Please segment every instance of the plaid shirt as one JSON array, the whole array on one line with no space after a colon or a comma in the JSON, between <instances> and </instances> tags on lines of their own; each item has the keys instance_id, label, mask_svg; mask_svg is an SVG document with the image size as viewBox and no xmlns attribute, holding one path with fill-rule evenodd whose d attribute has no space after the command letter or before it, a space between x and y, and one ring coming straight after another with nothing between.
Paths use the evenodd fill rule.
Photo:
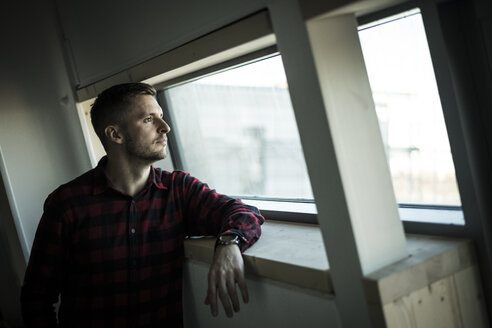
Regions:
<instances>
[{"instance_id":1,"label":"plaid shirt","mask_svg":"<svg viewBox=\"0 0 492 328\"><path fill-rule=\"evenodd\" d=\"M37 230L22 290L21 302L24 321L27 327L57 327L57 322L53 306L61 295L58 320L60 327L179 327L183 326L182 309L182 287L183 243L186 236L193 235L197 236L236 233L242 238L241 251L245 250L259 238L264 220L256 208L244 204L238 200L219 194L200 181L181 171L169 172L152 167L148 182L142 191L133 198L112 188L104 173L105 157L96 168L55 190L46 200L43 214Z\"/></svg>"}]
</instances>

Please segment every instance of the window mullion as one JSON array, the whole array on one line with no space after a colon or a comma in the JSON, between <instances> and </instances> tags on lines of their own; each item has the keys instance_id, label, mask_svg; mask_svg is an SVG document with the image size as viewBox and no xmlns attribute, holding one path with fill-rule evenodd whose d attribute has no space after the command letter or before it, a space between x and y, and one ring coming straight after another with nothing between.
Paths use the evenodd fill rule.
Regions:
<instances>
[{"instance_id":1,"label":"window mullion","mask_svg":"<svg viewBox=\"0 0 492 328\"><path fill-rule=\"evenodd\" d=\"M183 162L183 157L181 153L182 149L179 145L179 140L176 136L178 132L177 127L174 123L174 121L171 108L171 104L167 96L166 90L160 90L157 94L157 99L163 111L164 117L166 121L171 128L171 131L168 135L168 139L169 149L171 156L174 168L180 170L186 170Z\"/></svg>"}]
</instances>

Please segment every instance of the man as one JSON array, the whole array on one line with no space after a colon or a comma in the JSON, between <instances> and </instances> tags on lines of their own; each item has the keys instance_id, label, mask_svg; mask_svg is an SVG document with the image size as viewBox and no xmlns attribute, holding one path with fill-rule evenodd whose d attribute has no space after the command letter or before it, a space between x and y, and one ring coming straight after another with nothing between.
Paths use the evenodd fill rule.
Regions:
<instances>
[{"instance_id":1,"label":"man","mask_svg":"<svg viewBox=\"0 0 492 328\"><path fill-rule=\"evenodd\" d=\"M150 86L139 82L113 86L100 94L93 105L91 113L92 123L107 153L95 168L55 190L46 200L43 214L37 230L23 286L21 299L23 316L26 326L97 327L177 327L183 326L182 309L182 286L183 242L186 236L218 235L215 254L209 273L206 301L215 317L218 312L218 298L229 318L239 308L238 285L243 301L248 302L248 296L241 253L259 238L264 219L255 208L211 190L202 182L182 171L168 172L152 167L152 163L166 156L167 138L170 128L164 120L162 110L155 98L155 90ZM53 306L61 296L57 322Z\"/></svg>"}]
</instances>

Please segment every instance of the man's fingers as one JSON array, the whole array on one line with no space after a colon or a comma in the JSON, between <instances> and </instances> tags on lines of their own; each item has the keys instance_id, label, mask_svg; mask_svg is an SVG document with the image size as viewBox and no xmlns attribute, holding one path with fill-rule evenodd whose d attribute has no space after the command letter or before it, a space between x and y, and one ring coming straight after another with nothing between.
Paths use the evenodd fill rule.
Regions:
<instances>
[{"instance_id":1,"label":"man's fingers","mask_svg":"<svg viewBox=\"0 0 492 328\"><path fill-rule=\"evenodd\" d=\"M238 297L235 286L235 281L233 280L228 280L227 284L227 288L229 296L233 306L234 311L237 312L240 310L239 300Z\"/></svg>"},{"instance_id":2,"label":"man's fingers","mask_svg":"<svg viewBox=\"0 0 492 328\"><path fill-rule=\"evenodd\" d=\"M205 299L205 304L210 305L211 311L211 312L214 317L218 315L217 298L216 291L217 293L217 287L214 276L213 274L209 274L209 282L206 300Z\"/></svg>"},{"instance_id":3,"label":"man's fingers","mask_svg":"<svg viewBox=\"0 0 492 328\"><path fill-rule=\"evenodd\" d=\"M248 303L249 302L249 298L248 289L245 281L244 276L238 277L237 282L237 283L241 292L242 298L244 303Z\"/></svg>"},{"instance_id":4,"label":"man's fingers","mask_svg":"<svg viewBox=\"0 0 492 328\"><path fill-rule=\"evenodd\" d=\"M225 282L221 282L219 286L219 292L218 290L219 297L223 305L225 312L228 317L232 317L233 314L232 309L227 291L227 286L226 288Z\"/></svg>"},{"instance_id":5,"label":"man's fingers","mask_svg":"<svg viewBox=\"0 0 492 328\"><path fill-rule=\"evenodd\" d=\"M215 292L213 292L209 291L206 300L206 304L209 305L210 305L211 313L214 317L218 315L217 296Z\"/></svg>"},{"instance_id":6,"label":"man's fingers","mask_svg":"<svg viewBox=\"0 0 492 328\"><path fill-rule=\"evenodd\" d=\"M223 246L216 249L213 262L209 272L207 297L206 295L205 304L210 305L213 317L218 315L219 299L223 306L226 316L233 317L233 310L237 313L240 309L240 304L238 292L236 288L236 283L238 284L244 303L249 302L249 295L244 276L244 265L239 248L235 245Z\"/></svg>"}]
</instances>

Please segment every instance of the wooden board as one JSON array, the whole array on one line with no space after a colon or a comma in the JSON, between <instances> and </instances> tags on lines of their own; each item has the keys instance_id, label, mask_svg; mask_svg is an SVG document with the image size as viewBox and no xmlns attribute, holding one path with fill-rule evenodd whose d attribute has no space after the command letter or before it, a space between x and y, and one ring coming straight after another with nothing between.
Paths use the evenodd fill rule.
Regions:
<instances>
[{"instance_id":1,"label":"wooden board","mask_svg":"<svg viewBox=\"0 0 492 328\"><path fill-rule=\"evenodd\" d=\"M438 328L468 327L473 328L488 327L487 317L476 266L472 266L440 280L384 305L383 310L387 327Z\"/></svg>"},{"instance_id":2,"label":"wooden board","mask_svg":"<svg viewBox=\"0 0 492 328\"><path fill-rule=\"evenodd\" d=\"M441 279L449 276L472 265L476 262L474 254L473 244L470 240L462 239L454 239L428 236L412 235L407 235L407 245L409 253L408 258L404 259L370 274L365 277L364 281L367 299L369 303L385 304L398 298L425 287Z\"/></svg>"}]
</instances>

